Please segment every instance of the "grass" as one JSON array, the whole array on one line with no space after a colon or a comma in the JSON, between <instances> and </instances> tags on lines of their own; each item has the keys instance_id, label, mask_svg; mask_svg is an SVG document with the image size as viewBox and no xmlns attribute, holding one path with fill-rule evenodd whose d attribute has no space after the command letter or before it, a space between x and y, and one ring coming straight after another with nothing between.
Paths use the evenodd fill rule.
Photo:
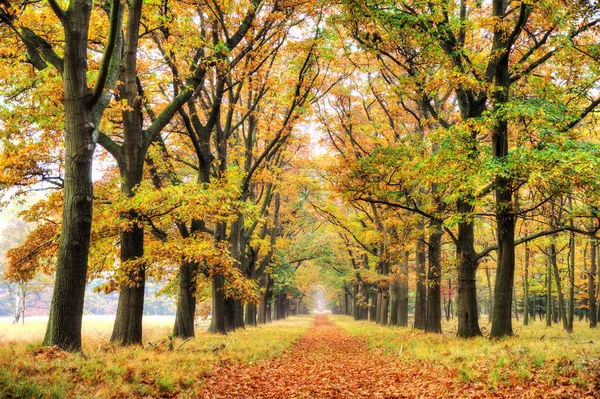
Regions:
<instances>
[{"instance_id":1,"label":"grass","mask_svg":"<svg viewBox=\"0 0 600 399\"><path fill-rule=\"evenodd\" d=\"M205 377L211 375L213 365L222 362L251 364L260 360L279 356L284 349L297 340L312 323L313 318L309 316L298 316L270 324L237 331L225 336L199 332L195 339L184 343L179 339L173 340L173 350L169 350L169 335L172 329L172 321L150 320L144 324L144 347L114 347L108 343L112 326L110 321L84 322L83 335L84 355L67 353L39 346L44 334L45 323L33 321L22 326L5 325L0 334L0 398L70 398L95 396L100 397L194 397L199 385Z\"/></svg>"},{"instance_id":2,"label":"grass","mask_svg":"<svg viewBox=\"0 0 600 399\"><path fill-rule=\"evenodd\" d=\"M456 332L456 322L443 324L443 330L451 332L443 334L431 334L400 327L383 327L370 322L353 320L350 316L332 316L331 320L352 334L366 339L370 346L402 361L413 365L418 363L441 367L454 373L457 380L467 383L484 384L491 390L530 383L544 383L549 386L574 384L584 387L600 377L600 342L597 329L592 330L583 322L575 322L573 334L569 335L558 325L547 329L544 323L538 321L527 327L522 327L522 322L513 321L514 337L497 340L491 340L483 337L470 339L457 339L452 331Z\"/></svg>"}]
</instances>

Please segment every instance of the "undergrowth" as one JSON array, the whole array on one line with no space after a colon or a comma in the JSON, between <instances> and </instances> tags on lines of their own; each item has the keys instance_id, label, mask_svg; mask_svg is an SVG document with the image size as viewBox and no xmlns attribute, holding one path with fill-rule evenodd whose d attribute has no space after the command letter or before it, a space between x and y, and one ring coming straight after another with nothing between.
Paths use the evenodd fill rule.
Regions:
<instances>
[{"instance_id":1,"label":"undergrowth","mask_svg":"<svg viewBox=\"0 0 600 399\"><path fill-rule=\"evenodd\" d=\"M39 346L45 326L41 323L29 323L25 327L9 325L0 335L0 398L57 398L92 397L195 397L198 385L203 379L211 375L213 365L222 362L251 364L259 360L279 356L283 350L298 339L312 323L313 318L308 316L299 316L257 327L251 327L231 333L226 336L197 332L196 338L186 342L180 339L170 340L169 335L173 326L165 324L144 325L144 345L125 348L109 345L110 323L105 322L84 326L84 355L63 352L58 350Z\"/></svg>"},{"instance_id":2,"label":"undergrowth","mask_svg":"<svg viewBox=\"0 0 600 399\"><path fill-rule=\"evenodd\" d=\"M597 329L591 329L583 322L576 322L573 335L566 333L558 325L548 329L542 322L537 321L526 327L513 320L514 337L497 340L493 340L483 337L468 339L459 339L455 337L456 324L446 322L443 326L444 334L427 334L421 331L400 327L380 326L368 321L355 321L351 316L332 316L331 320L351 334L365 339L371 347L403 362L441 367L454 373L456 379L465 383L482 384L493 390L532 383L545 384L550 387L575 384L582 387L595 384L600 376L600 341Z\"/></svg>"}]
</instances>

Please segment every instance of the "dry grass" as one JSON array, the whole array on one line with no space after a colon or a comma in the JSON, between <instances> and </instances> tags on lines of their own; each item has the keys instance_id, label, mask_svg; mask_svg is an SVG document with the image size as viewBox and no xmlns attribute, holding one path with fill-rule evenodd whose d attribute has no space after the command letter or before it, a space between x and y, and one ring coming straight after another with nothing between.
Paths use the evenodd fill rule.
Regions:
<instances>
[{"instance_id":1,"label":"dry grass","mask_svg":"<svg viewBox=\"0 0 600 399\"><path fill-rule=\"evenodd\" d=\"M195 339L185 343L178 339L174 340L171 351L169 337L172 327L172 320L148 320L144 327L144 347L115 348L108 343L112 326L110 321L84 322L84 355L67 353L39 346L44 333L45 323L33 321L23 327L4 324L0 336L0 397L6 398L53 397L194 397L204 378L211 374L212 365L224 362L251 364L260 359L278 356L282 350L297 340L312 323L313 317L304 316L276 322L268 325L242 330L223 336L200 332Z\"/></svg>"},{"instance_id":2,"label":"dry grass","mask_svg":"<svg viewBox=\"0 0 600 399\"><path fill-rule=\"evenodd\" d=\"M576 322L574 334L569 335L558 325L548 329L543 322L536 322L526 327L513 319L516 336L500 340L492 340L485 338L457 339L452 331L456 331L455 322L443 324L444 334L427 334L407 328L378 326L371 322L355 321L350 316L332 316L332 321L346 330L351 334L366 339L371 347L378 349L402 362L407 362L415 365L428 363L459 371L456 377L465 382L485 385L491 390L499 389L520 384L543 383L550 387L573 384L584 387L592 385L600 380L600 341L597 329L591 329L583 322Z\"/></svg>"}]
</instances>

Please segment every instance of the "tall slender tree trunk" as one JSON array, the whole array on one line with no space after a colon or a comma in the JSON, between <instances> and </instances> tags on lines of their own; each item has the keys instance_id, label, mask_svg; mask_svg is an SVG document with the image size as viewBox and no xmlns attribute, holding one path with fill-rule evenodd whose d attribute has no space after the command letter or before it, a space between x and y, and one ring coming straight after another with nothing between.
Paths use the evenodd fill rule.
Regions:
<instances>
[{"instance_id":1,"label":"tall slender tree trunk","mask_svg":"<svg viewBox=\"0 0 600 399\"><path fill-rule=\"evenodd\" d=\"M588 286L589 308L589 320L590 328L595 328L597 325L596 293L596 285L595 280L596 276L597 258L596 260L597 244L597 240L591 240L590 253L590 269L587 276L588 278Z\"/></svg>"},{"instance_id":2,"label":"tall slender tree trunk","mask_svg":"<svg viewBox=\"0 0 600 399\"><path fill-rule=\"evenodd\" d=\"M398 325L398 316L399 294L399 283L397 277L392 281L389 291L390 301L390 310L389 325L394 326Z\"/></svg>"},{"instance_id":3,"label":"tall slender tree trunk","mask_svg":"<svg viewBox=\"0 0 600 399\"><path fill-rule=\"evenodd\" d=\"M549 245L547 248L547 259L546 282L546 327L552 327L554 308L553 304L552 287L552 264L553 266L552 259L551 248Z\"/></svg>"},{"instance_id":4,"label":"tall slender tree trunk","mask_svg":"<svg viewBox=\"0 0 600 399\"><path fill-rule=\"evenodd\" d=\"M569 244L569 260L568 264L569 276L569 295L568 320L568 331L573 332L574 311L575 303L575 297L574 293L575 285L575 254L576 248L575 237L575 233L571 230L570 235ZM573 198L569 197L569 207L572 212L573 207L572 203L572 199ZM574 228L573 218L570 219L569 223L571 228Z\"/></svg>"},{"instance_id":5,"label":"tall slender tree trunk","mask_svg":"<svg viewBox=\"0 0 600 399\"><path fill-rule=\"evenodd\" d=\"M408 291L409 265L409 251L403 251L403 256L401 264L400 276L398 294L398 325L404 327L408 327L408 304L409 300Z\"/></svg>"},{"instance_id":6,"label":"tall slender tree trunk","mask_svg":"<svg viewBox=\"0 0 600 399\"><path fill-rule=\"evenodd\" d=\"M421 235L416 246L416 291L414 317L414 329L425 329L426 325L427 299L426 263L425 240L424 235Z\"/></svg>"},{"instance_id":7,"label":"tall slender tree trunk","mask_svg":"<svg viewBox=\"0 0 600 399\"><path fill-rule=\"evenodd\" d=\"M530 253L530 249L526 242L525 251L524 278L523 279L524 303L523 325L526 326L529 324L529 309L530 311L529 302L529 273Z\"/></svg>"},{"instance_id":8,"label":"tall slender tree trunk","mask_svg":"<svg viewBox=\"0 0 600 399\"><path fill-rule=\"evenodd\" d=\"M561 281L557 262L556 257L556 247L553 241L550 247L550 253L552 266L554 271L554 275L557 288L558 304L559 311L563 326L566 331L570 333L569 328L567 316L562 289ZM553 238L554 241L554 235Z\"/></svg>"},{"instance_id":9,"label":"tall slender tree trunk","mask_svg":"<svg viewBox=\"0 0 600 399\"><path fill-rule=\"evenodd\" d=\"M433 230L429 237L429 245L428 256L429 262L428 277L427 306L425 331L433 333L442 333L441 322L441 283L442 279L441 260L441 244L443 232L440 223L436 222L431 222L431 226Z\"/></svg>"},{"instance_id":10,"label":"tall slender tree trunk","mask_svg":"<svg viewBox=\"0 0 600 399\"><path fill-rule=\"evenodd\" d=\"M485 270L488 288L489 302L489 311L488 318L489 323L491 323L493 319L493 308L494 304L493 297L493 291L491 282L491 278L489 269L486 265Z\"/></svg>"}]
</instances>

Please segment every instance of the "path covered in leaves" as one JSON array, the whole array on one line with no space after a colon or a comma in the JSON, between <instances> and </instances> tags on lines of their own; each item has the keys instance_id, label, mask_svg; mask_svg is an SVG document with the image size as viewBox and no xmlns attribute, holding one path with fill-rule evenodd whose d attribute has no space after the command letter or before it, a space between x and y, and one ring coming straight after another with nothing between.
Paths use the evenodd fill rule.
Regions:
<instances>
[{"instance_id":1,"label":"path covered in leaves","mask_svg":"<svg viewBox=\"0 0 600 399\"><path fill-rule=\"evenodd\" d=\"M555 389L533 383L523 386L505 388L501 391L490 391L481 384L467 384L460 382L456 372L425 363L412 364L387 357L370 349L365 341L352 336L330 322L326 316L320 314L311 328L280 358L262 361L250 366L226 363L215 366L214 374L206 379L198 394L202 398L253 398L257 399L292 398L460 398L489 398L590 397L572 386Z\"/></svg>"},{"instance_id":2,"label":"path covered in leaves","mask_svg":"<svg viewBox=\"0 0 600 399\"><path fill-rule=\"evenodd\" d=\"M482 392L459 383L452 374L440 375L440 369L431 370L395 362L390 358L380 355L369 349L366 342L350 335L330 322L326 316L318 315L314 324L299 341L290 348L281 358L260 362L252 366L247 366L224 364L216 367L215 374L207 379L198 396L205 398L385 398L442 397L487 396Z\"/></svg>"}]
</instances>

